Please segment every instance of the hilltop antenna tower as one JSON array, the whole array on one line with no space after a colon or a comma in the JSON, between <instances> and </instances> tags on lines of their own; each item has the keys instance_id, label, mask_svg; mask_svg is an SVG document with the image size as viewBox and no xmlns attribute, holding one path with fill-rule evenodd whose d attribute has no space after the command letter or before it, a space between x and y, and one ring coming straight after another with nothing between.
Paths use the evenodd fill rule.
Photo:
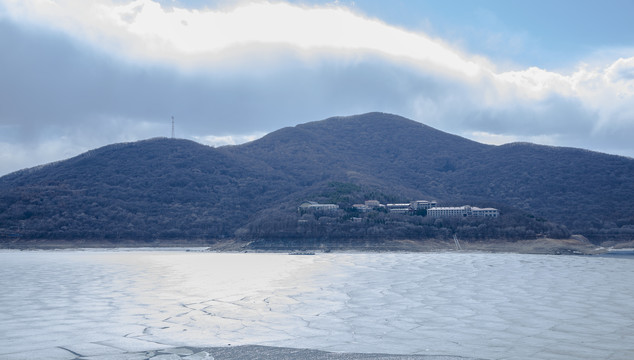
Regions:
<instances>
[{"instance_id":1,"label":"hilltop antenna tower","mask_svg":"<svg viewBox=\"0 0 634 360\"><path fill-rule=\"evenodd\" d=\"M174 116L172 116L171 119L171 126L172 124L171 133L171 138L174 139L175 137L175 131Z\"/></svg>"}]
</instances>

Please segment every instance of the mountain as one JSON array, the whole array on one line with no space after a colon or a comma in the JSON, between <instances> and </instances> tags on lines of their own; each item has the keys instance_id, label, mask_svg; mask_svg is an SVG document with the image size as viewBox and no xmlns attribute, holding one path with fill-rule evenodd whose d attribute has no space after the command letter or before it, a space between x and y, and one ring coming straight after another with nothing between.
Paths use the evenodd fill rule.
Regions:
<instances>
[{"instance_id":1,"label":"mountain","mask_svg":"<svg viewBox=\"0 0 634 360\"><path fill-rule=\"evenodd\" d=\"M107 146L64 161L16 172L0 178L0 237L6 241L30 239L96 240L100 241L209 240L244 236L253 238L282 237L340 239L344 237L447 237L451 232L479 238L524 236L582 234L595 243L610 240L631 240L634 234L634 159L577 149L518 143L497 146L485 145L437 130L414 121L390 114L370 113L351 117L337 117L281 129L248 144L215 148L184 140L162 138ZM344 209L368 199L376 199L382 202L401 202L419 199L435 200L444 205L494 206L500 208L502 215L497 223L455 222L433 223L420 217L398 218L380 215L362 229L350 227L346 210L337 220L329 216L308 219L312 230L298 229L297 205L305 200L334 202Z\"/></svg>"},{"instance_id":2,"label":"mountain","mask_svg":"<svg viewBox=\"0 0 634 360\"><path fill-rule=\"evenodd\" d=\"M20 232L25 237L61 239L100 238L110 239L129 238L187 238L204 236L225 236L235 231L232 224L240 223L258 206L252 206L251 199L258 197L264 204L274 200L266 190L266 186L281 187L279 172L260 162L244 161L230 153L185 140L153 139L132 143L107 146L65 161L8 175L0 179L0 220L5 226L4 233Z\"/></svg>"}]
</instances>

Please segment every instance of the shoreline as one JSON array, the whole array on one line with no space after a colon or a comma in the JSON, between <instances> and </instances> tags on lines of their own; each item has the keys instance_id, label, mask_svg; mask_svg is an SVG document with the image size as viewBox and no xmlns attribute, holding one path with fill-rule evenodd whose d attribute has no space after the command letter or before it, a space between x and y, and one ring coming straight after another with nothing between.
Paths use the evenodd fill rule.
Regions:
<instances>
[{"instance_id":1,"label":"shoreline","mask_svg":"<svg viewBox=\"0 0 634 360\"><path fill-rule=\"evenodd\" d=\"M626 251L633 248L632 243L616 244L616 246L605 246L595 245L588 242L573 238L567 239L555 239L544 238L531 240L475 242L460 241L461 249L457 249L453 240L397 240L375 241L360 241L356 244L331 242L312 244L318 246L272 246L268 247L254 246L252 242L242 241L232 239L214 242L194 241L157 241L152 243L137 241L124 241L116 243L97 241L32 240L5 242L0 242L0 249L13 250L92 250L130 250L159 251L180 250L196 252L240 253L291 253L297 251L303 251L319 253L335 253L348 252L371 253L429 253L446 252L467 253L476 252L499 253L538 254L563 255L599 255L622 249Z\"/></svg>"}]
</instances>

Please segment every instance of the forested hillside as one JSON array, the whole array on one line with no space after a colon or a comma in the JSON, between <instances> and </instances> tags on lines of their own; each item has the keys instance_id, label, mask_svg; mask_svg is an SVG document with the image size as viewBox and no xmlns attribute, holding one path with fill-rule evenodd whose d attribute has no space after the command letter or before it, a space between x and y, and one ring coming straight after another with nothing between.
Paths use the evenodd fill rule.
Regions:
<instances>
[{"instance_id":1,"label":"forested hillside","mask_svg":"<svg viewBox=\"0 0 634 360\"><path fill-rule=\"evenodd\" d=\"M286 188L288 184L279 171L268 167L264 163L243 161L227 152L221 151L186 140L154 139L135 143L114 145L95 150L69 160L8 175L0 183L0 214L4 232L19 232L22 236L30 238L75 239L87 238L130 239L224 237L231 235L235 229L235 225L244 222L252 212L277 199L274 192L268 191L269 187L277 189ZM253 202L254 197L260 199L260 207Z\"/></svg>"},{"instance_id":2,"label":"forested hillside","mask_svg":"<svg viewBox=\"0 0 634 360\"><path fill-rule=\"evenodd\" d=\"M0 239L5 242L32 239L101 239L112 242L130 240L151 242L155 239L217 239L240 237L258 240L280 237L321 239L364 238L445 238L455 233L483 241L496 237L514 239L533 236L567 237L570 233L584 235L596 242L608 240L631 240L634 235L634 159L577 149L540 146L531 144L485 145L442 132L399 116L377 113L349 117L338 117L282 129L247 144L214 148L185 140L157 139L107 146L64 161L21 171L0 178ZM486 223L475 223L471 220L435 222L423 217L377 215L374 223L350 225L350 205L370 199L386 202L403 202L420 199L435 200L444 205L492 206L502 209L500 219ZM340 216L317 216L301 222L310 226L298 227L297 205L305 200L337 203L342 208Z\"/></svg>"},{"instance_id":3,"label":"forested hillside","mask_svg":"<svg viewBox=\"0 0 634 360\"><path fill-rule=\"evenodd\" d=\"M320 179L320 174L327 174L327 179L361 185L371 189L391 190L383 193L401 195L381 200L394 202L417 198L437 200L445 204L458 205L468 203L484 206L506 205L549 220L564 224L573 233L583 234L597 241L611 239L631 239L634 235L634 206L630 200L634 198L634 159L578 149L544 146L525 143L516 143L499 146L485 145L439 131L419 123L389 114L372 113L359 116L327 119L280 130L258 141L236 147L234 152L260 158L275 167L294 172L304 184L309 185Z\"/></svg>"}]
</instances>

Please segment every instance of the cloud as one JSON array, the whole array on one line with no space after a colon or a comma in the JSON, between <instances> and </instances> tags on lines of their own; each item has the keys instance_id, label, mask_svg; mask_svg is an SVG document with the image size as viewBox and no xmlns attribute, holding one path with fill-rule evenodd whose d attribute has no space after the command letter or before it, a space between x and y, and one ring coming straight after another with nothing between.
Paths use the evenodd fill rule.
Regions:
<instances>
[{"instance_id":1,"label":"cloud","mask_svg":"<svg viewBox=\"0 0 634 360\"><path fill-rule=\"evenodd\" d=\"M20 143L0 141L0 174L4 175L10 172L35 166L53 162L75 156L81 153L92 149L92 146L82 146L66 137L56 137L47 139L27 147Z\"/></svg>"},{"instance_id":2,"label":"cloud","mask_svg":"<svg viewBox=\"0 0 634 360\"><path fill-rule=\"evenodd\" d=\"M536 67L499 72L491 60L460 52L440 40L362 16L343 6L301 6L280 2L241 3L212 9L167 8L153 1L0 0L0 79L0 99L0 145L17 156L0 158L0 173L63 158L78 151L115 142L171 135L170 116L176 116L176 135L212 145L238 144L282 127L333 116L379 111L396 113L452 133L495 144L506 141L533 141L553 145L575 146L634 156L634 56L581 64L563 74Z\"/></svg>"},{"instance_id":3,"label":"cloud","mask_svg":"<svg viewBox=\"0 0 634 360\"><path fill-rule=\"evenodd\" d=\"M214 135L200 136L194 136L193 139L202 144L213 146L235 145L244 143L256 140L267 134L260 132L255 134L243 135L230 135L218 136Z\"/></svg>"},{"instance_id":4,"label":"cloud","mask_svg":"<svg viewBox=\"0 0 634 360\"><path fill-rule=\"evenodd\" d=\"M369 51L425 63L447 71L474 76L480 71L480 66L421 33L413 33L354 13L347 8L335 6L315 7L298 6L285 3L251 2L234 8L210 10L194 10L179 8L165 9L158 3L151 0L136 0L122 5L105 0L90 2L75 0L46 1L42 0L18 1L8 0L6 5L13 17L39 23L45 22L70 34L92 43L99 42L103 46L140 59L165 61L182 66L212 64L216 67L226 51L231 52L244 47L261 44L277 46L289 46L300 50L319 53Z\"/></svg>"},{"instance_id":5,"label":"cloud","mask_svg":"<svg viewBox=\"0 0 634 360\"><path fill-rule=\"evenodd\" d=\"M528 142L541 144L546 145L552 145L556 144L558 139L556 139L551 136L540 136L532 137L528 136L518 137L510 135L505 135L495 134L479 131L475 131L468 134L469 138L479 142L494 145L501 145L509 143L520 142Z\"/></svg>"},{"instance_id":6,"label":"cloud","mask_svg":"<svg viewBox=\"0 0 634 360\"><path fill-rule=\"evenodd\" d=\"M630 93L634 92L634 88L632 88L634 77L634 57L630 58L620 58L606 70L606 75L612 82L617 83L625 83Z\"/></svg>"}]
</instances>

